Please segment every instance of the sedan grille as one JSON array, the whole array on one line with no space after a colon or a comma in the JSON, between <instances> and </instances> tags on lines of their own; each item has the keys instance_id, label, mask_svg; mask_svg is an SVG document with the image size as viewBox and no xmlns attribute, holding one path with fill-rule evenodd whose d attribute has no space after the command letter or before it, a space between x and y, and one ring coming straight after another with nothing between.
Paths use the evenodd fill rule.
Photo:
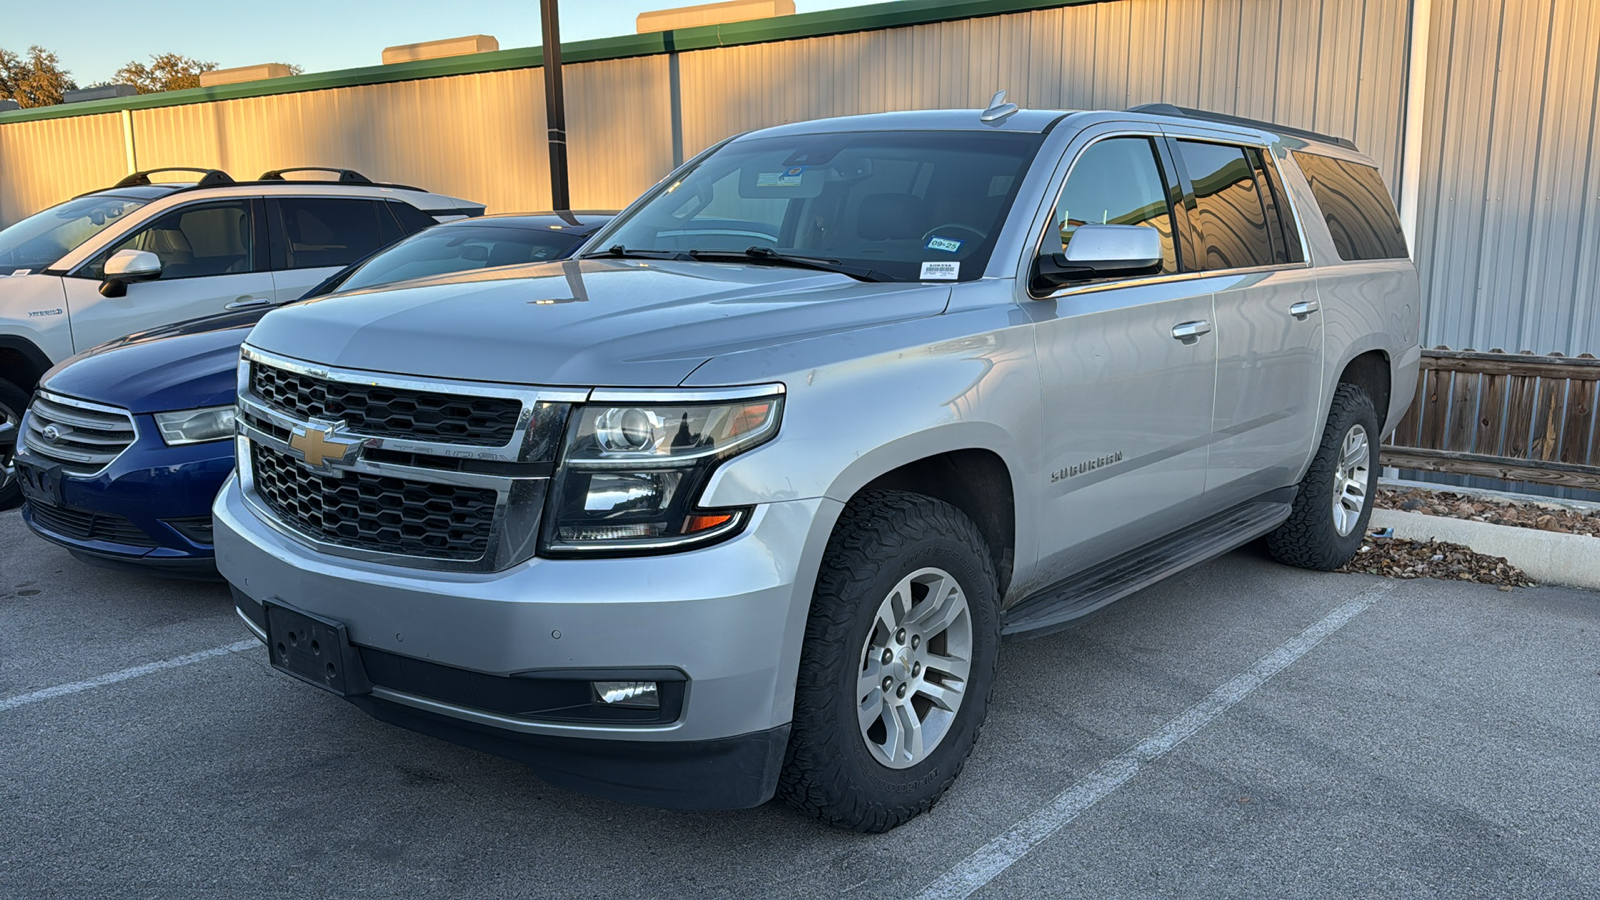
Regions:
<instances>
[{"instance_id":1,"label":"sedan grille","mask_svg":"<svg viewBox=\"0 0 1600 900\"><path fill-rule=\"evenodd\" d=\"M61 536L84 541L101 541L142 548L155 548L158 543L128 519L114 514L57 506L29 503L28 511L32 521L37 527Z\"/></svg>"},{"instance_id":2,"label":"sedan grille","mask_svg":"<svg viewBox=\"0 0 1600 900\"><path fill-rule=\"evenodd\" d=\"M136 437L134 422L130 414L121 410L42 391L37 394L26 416L23 443L28 451L52 463L59 464L64 472L77 476L93 476L106 468L133 443Z\"/></svg>"},{"instance_id":3,"label":"sedan grille","mask_svg":"<svg viewBox=\"0 0 1600 900\"><path fill-rule=\"evenodd\" d=\"M495 490L413 480L353 471L333 475L311 471L291 457L258 443L250 444L255 492L272 512L291 527L314 538L339 546L436 560L469 561L482 559L489 550L498 494Z\"/></svg>"},{"instance_id":4,"label":"sedan grille","mask_svg":"<svg viewBox=\"0 0 1600 900\"><path fill-rule=\"evenodd\" d=\"M269 405L300 419L344 422L353 434L501 448L510 443L516 432L523 403L515 398L458 395L327 379L254 362L250 364L249 390Z\"/></svg>"}]
</instances>

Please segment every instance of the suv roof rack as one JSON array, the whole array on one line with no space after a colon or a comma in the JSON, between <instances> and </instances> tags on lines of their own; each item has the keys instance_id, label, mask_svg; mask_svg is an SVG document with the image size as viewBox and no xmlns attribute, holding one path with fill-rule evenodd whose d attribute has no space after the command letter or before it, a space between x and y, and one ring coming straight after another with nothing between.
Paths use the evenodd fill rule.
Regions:
<instances>
[{"instance_id":1,"label":"suv roof rack","mask_svg":"<svg viewBox=\"0 0 1600 900\"><path fill-rule=\"evenodd\" d=\"M1131 107L1126 111L1181 117L1254 128L1335 145L1356 152L1360 152L1356 145L1348 139L1264 121L1188 108L1162 103L1150 103Z\"/></svg>"},{"instance_id":2,"label":"suv roof rack","mask_svg":"<svg viewBox=\"0 0 1600 900\"><path fill-rule=\"evenodd\" d=\"M257 180L261 182L290 180L283 177L286 173L314 171L336 173L338 178L332 180L336 183L371 185L375 183L360 173L350 169L328 167L304 166L270 170L262 174ZM310 178L303 181L316 181Z\"/></svg>"},{"instance_id":3,"label":"suv roof rack","mask_svg":"<svg viewBox=\"0 0 1600 900\"><path fill-rule=\"evenodd\" d=\"M180 166L178 167L163 167L137 171L123 178L111 187L116 188L149 185L154 184L149 176L156 173L177 171L199 173L200 177L194 183L194 187L210 187L235 183L233 178L222 170Z\"/></svg>"}]
</instances>

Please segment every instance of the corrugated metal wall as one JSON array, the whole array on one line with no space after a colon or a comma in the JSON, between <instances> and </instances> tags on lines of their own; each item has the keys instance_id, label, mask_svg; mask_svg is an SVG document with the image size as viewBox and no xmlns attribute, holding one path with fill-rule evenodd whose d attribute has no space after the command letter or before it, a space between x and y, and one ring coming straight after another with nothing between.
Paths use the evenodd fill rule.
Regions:
<instances>
[{"instance_id":1,"label":"corrugated metal wall","mask_svg":"<svg viewBox=\"0 0 1600 900\"><path fill-rule=\"evenodd\" d=\"M7 225L79 193L110 184L127 174L122 117L114 113L91 116L46 120L0 126L0 226Z\"/></svg>"},{"instance_id":2,"label":"corrugated metal wall","mask_svg":"<svg viewBox=\"0 0 1600 900\"><path fill-rule=\"evenodd\" d=\"M897 109L982 105L997 86L1026 107L1119 107L1157 101L1202 107L1348 136L1379 161L1392 187L1398 185L1409 30L1409 0L1123 0L934 24L581 64L567 68L572 196L580 207L620 207L685 157L737 131L802 119ZM1415 250L1427 292L1425 340L1432 344L1577 353L1600 350L1600 117L1600 5L1590 0L1435 0L1419 236ZM218 165L242 177L290 165L335 165L482 201L498 212L549 206L541 71L526 69L133 111L138 165ZM127 168L120 117L98 116L0 125L0 224L116 178Z\"/></svg>"},{"instance_id":3,"label":"corrugated metal wall","mask_svg":"<svg viewBox=\"0 0 1600 900\"><path fill-rule=\"evenodd\" d=\"M1600 5L1591 0L1435 0L1421 205L1416 252L1426 294L1424 340L1454 348L1600 353L1600 106Z\"/></svg>"}]
</instances>

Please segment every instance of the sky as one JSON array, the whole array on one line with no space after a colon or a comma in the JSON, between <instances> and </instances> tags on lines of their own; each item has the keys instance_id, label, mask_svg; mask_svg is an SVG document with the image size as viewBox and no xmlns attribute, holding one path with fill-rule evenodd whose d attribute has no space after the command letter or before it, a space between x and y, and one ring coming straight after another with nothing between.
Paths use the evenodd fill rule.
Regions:
<instances>
[{"instance_id":1,"label":"sky","mask_svg":"<svg viewBox=\"0 0 1600 900\"><path fill-rule=\"evenodd\" d=\"M80 85L106 81L124 63L171 51L229 68L268 62L298 64L309 73L380 64L383 47L474 34L495 36L504 50L541 44L538 0L274 0L270 5L226 0L161 0L159 8L117 0L70 0L70 14L63 14L63 6L36 0L0 0L0 47L20 54L34 43L54 52ZM562 43L635 32L635 18L639 12L691 4L691 0L561 0ZM795 0L797 13L865 4L871 0Z\"/></svg>"}]
</instances>

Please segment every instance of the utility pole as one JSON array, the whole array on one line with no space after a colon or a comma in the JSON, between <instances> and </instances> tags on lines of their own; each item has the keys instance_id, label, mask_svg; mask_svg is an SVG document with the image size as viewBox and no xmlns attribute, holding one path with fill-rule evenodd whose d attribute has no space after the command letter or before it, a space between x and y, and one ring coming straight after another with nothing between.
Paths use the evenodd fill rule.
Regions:
<instances>
[{"instance_id":1,"label":"utility pole","mask_svg":"<svg viewBox=\"0 0 1600 900\"><path fill-rule=\"evenodd\" d=\"M556 211L569 210L571 205L568 188L567 149L559 24L558 0L540 0L542 33L542 57L548 129L548 151L551 173L552 209Z\"/></svg>"}]
</instances>

